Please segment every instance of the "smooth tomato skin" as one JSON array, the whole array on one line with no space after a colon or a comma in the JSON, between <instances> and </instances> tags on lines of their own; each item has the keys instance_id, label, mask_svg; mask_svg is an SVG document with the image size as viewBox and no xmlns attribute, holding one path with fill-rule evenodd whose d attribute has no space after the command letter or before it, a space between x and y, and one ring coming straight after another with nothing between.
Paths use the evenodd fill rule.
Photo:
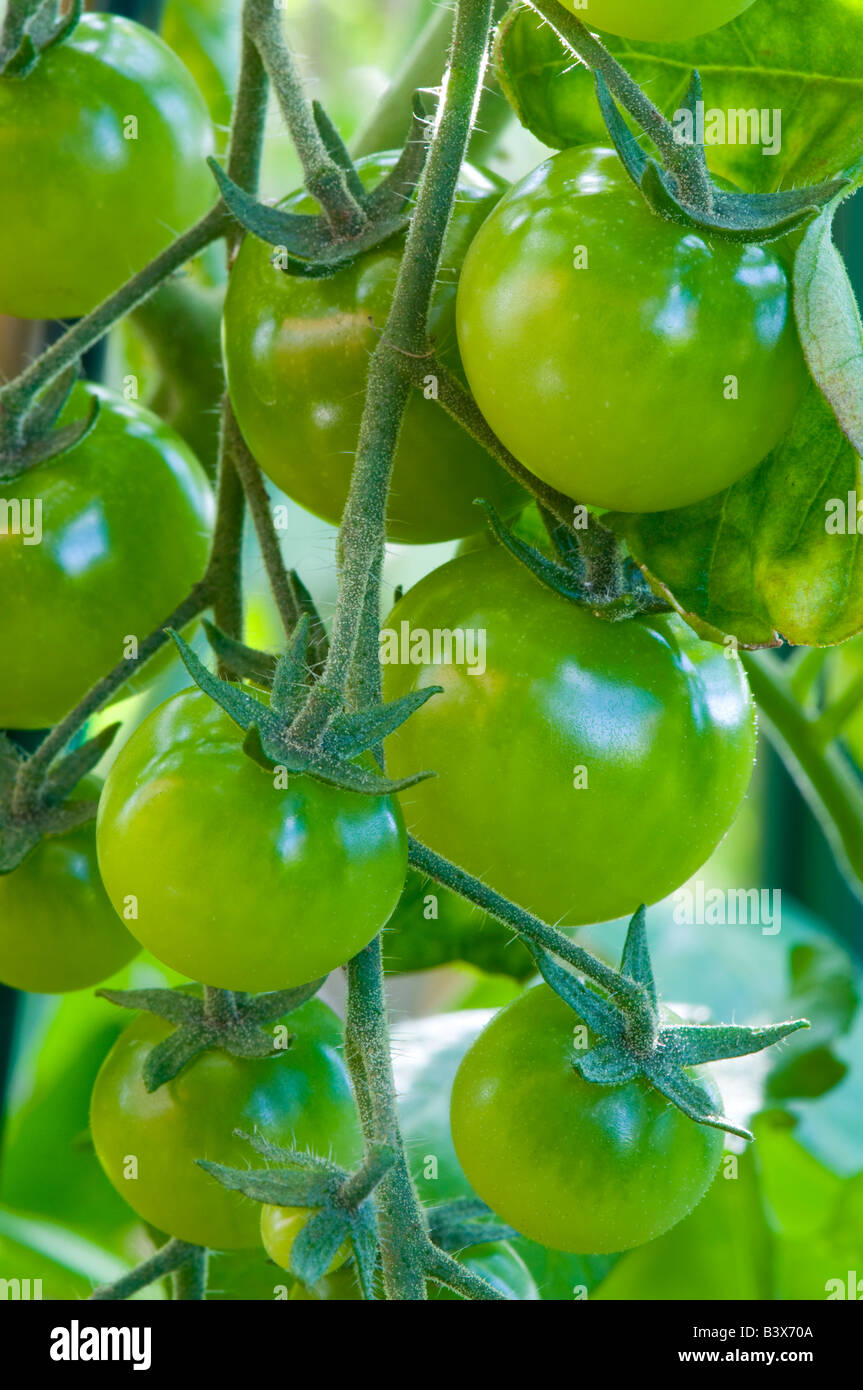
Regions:
<instances>
[{"instance_id":1,"label":"smooth tomato skin","mask_svg":"<svg viewBox=\"0 0 863 1390\"><path fill-rule=\"evenodd\" d=\"M582 1021L547 985L534 987L496 1015L465 1055L454 1081L451 1102L452 1134L458 1158L470 1183L495 1212L527 1237L553 1249L583 1254L611 1253L631 1248L663 1234L691 1211L707 1191L717 1171L723 1148L722 1132L694 1123L640 1078L612 1088L587 1082L572 1068L573 1030Z\"/></svg>"},{"instance_id":2,"label":"smooth tomato skin","mask_svg":"<svg viewBox=\"0 0 863 1390\"><path fill-rule=\"evenodd\" d=\"M243 731L197 688L168 699L145 720L123 748L108 775L100 802L97 835L100 869L108 893L121 915L129 895L137 899L137 918L127 922L131 932L161 960L193 979L221 988L260 991L292 987L322 977L361 950L383 926L397 902L406 874L406 838L400 808L391 798L365 796L323 784L307 776L291 775L284 789L242 751Z\"/></svg>"},{"instance_id":3,"label":"smooth tomato skin","mask_svg":"<svg viewBox=\"0 0 863 1390\"><path fill-rule=\"evenodd\" d=\"M628 38L656 42L676 42L717 29L740 15L753 4L755 0L587 0L587 4L576 5L572 0L561 0L587 27Z\"/></svg>"},{"instance_id":4,"label":"smooth tomato skin","mask_svg":"<svg viewBox=\"0 0 863 1390\"><path fill-rule=\"evenodd\" d=\"M312 1208L278 1206L265 1203L261 1208L260 1219L261 1241L268 1255L281 1269L290 1270L291 1254L296 1240L314 1213ZM339 1248L332 1260L327 1271L327 1276L333 1274L345 1264L351 1255L351 1243L347 1239Z\"/></svg>"},{"instance_id":5,"label":"smooth tomato skin","mask_svg":"<svg viewBox=\"0 0 863 1390\"><path fill-rule=\"evenodd\" d=\"M42 53L37 67L23 80L0 78L0 184L3 188L4 213L0 229L0 312L24 318L64 318L86 314L191 226L215 201L215 189L206 162L213 148L209 113L189 72L168 46L148 29L128 19L112 15L85 14L68 40ZM129 116L138 118L138 138L127 138Z\"/></svg>"},{"instance_id":6,"label":"smooth tomato skin","mask_svg":"<svg viewBox=\"0 0 863 1390\"><path fill-rule=\"evenodd\" d=\"M733 822L751 777L755 750L754 712L747 681L737 657L697 638L678 617L661 615L608 624L547 589L501 548L462 555L429 575L405 595L385 623L384 631L467 629L486 633L485 674L469 674L467 666L387 664L383 669L386 700L435 684L443 687L387 741L389 775L400 776L409 768L429 768L439 774L403 793L403 807L412 834L546 921L567 926L613 920L671 893L703 864Z\"/></svg>"},{"instance_id":7,"label":"smooth tomato skin","mask_svg":"<svg viewBox=\"0 0 863 1390\"><path fill-rule=\"evenodd\" d=\"M94 824L93 820L67 833L43 839L16 870L0 877L0 980L6 985L36 993L61 993L90 987L110 977L136 955L141 947L123 926L104 890L98 870ZM99 794L84 782L81 794Z\"/></svg>"},{"instance_id":8,"label":"smooth tomato skin","mask_svg":"<svg viewBox=\"0 0 863 1390\"><path fill-rule=\"evenodd\" d=\"M470 387L483 414L503 443L538 477L579 502L630 512L648 512L684 506L721 491L760 463L789 427L807 377L794 322L787 269L772 249L713 239L655 216L629 180L613 150L577 146L548 159L512 189L490 215L469 248L459 284L457 312L459 347ZM587 269L574 265L578 247L588 255ZM730 378L736 377L737 399L726 399Z\"/></svg>"},{"instance_id":9,"label":"smooth tomato skin","mask_svg":"<svg viewBox=\"0 0 863 1390\"><path fill-rule=\"evenodd\" d=\"M151 1050L171 1032L168 1022L143 1013L121 1034L104 1061L93 1088L90 1117L93 1142L107 1177L138 1215L171 1236L216 1249L240 1249L260 1244L260 1208L257 1203L223 1187L195 1163L200 1157L232 1167L265 1167L265 1162L232 1131L256 1132L282 1147L313 1151L350 1167L361 1154L361 1140L343 1054L342 1030L335 1013L314 998L282 1019L294 1040L281 1056L259 1060L239 1059L217 1049L201 1053L172 1080L148 1093L142 1071ZM128 1177L130 1156L137 1160L137 1178Z\"/></svg>"},{"instance_id":10,"label":"smooth tomato skin","mask_svg":"<svg viewBox=\"0 0 863 1390\"><path fill-rule=\"evenodd\" d=\"M349 487L363 406L370 357L385 324L403 251L404 237L396 237L330 278L309 280L286 274L271 263L273 248L250 235L244 240L230 277L223 322L224 356L231 401L247 444L268 477L305 509L333 524L340 520ZM476 530L480 517L473 500L481 496L507 516L523 501L523 490L433 401L414 391L407 406L395 461L387 527L389 539L420 544L455 539ZM504 188L495 177L464 167L431 311L430 328L443 362L461 377L454 320L458 272L471 239ZM392 167L395 155L380 155L357 162L361 177L372 186ZM317 206L306 194L294 194L279 206L306 213Z\"/></svg>"},{"instance_id":11,"label":"smooth tomato skin","mask_svg":"<svg viewBox=\"0 0 863 1390\"><path fill-rule=\"evenodd\" d=\"M205 568L213 513L212 492L202 467L179 436L152 413L102 387L83 382L76 387L62 420L66 422L86 414L93 396L101 402L100 416L90 434L70 451L49 460L3 486L3 498L42 503L42 538L39 544L26 544L23 534L0 533L0 589L8 598L0 608L0 649L4 654L4 671L0 689L0 726L35 730L56 723L93 685L122 659L129 635L142 640L182 601ZM125 688L140 688L153 672L148 663Z\"/></svg>"}]
</instances>

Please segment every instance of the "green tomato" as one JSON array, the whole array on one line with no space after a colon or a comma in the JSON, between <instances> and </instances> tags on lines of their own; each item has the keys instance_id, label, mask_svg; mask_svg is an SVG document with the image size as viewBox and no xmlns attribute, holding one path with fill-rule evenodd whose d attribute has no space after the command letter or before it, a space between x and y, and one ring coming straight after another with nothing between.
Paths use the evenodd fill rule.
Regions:
<instances>
[{"instance_id":1,"label":"green tomato","mask_svg":"<svg viewBox=\"0 0 863 1390\"><path fill-rule=\"evenodd\" d=\"M398 901L406 873L406 836L396 801L343 790L303 775L291 775L284 786L243 752L243 732L210 698L195 688L166 701L149 716L122 749L108 775L100 804L96 833L100 867L108 895L134 935L162 961L198 981L228 989L259 991L293 987L324 976L361 950L381 929Z\"/></svg>"},{"instance_id":2,"label":"green tomato","mask_svg":"<svg viewBox=\"0 0 863 1390\"><path fill-rule=\"evenodd\" d=\"M383 940L383 959L387 971L406 973L462 962L489 973L507 975L522 981L535 973L536 967L528 950L512 931L456 894L411 870L398 904L387 924Z\"/></svg>"},{"instance_id":3,"label":"green tomato","mask_svg":"<svg viewBox=\"0 0 863 1390\"><path fill-rule=\"evenodd\" d=\"M0 227L0 312L25 318L64 318L86 314L187 230L215 201L215 189L205 160L212 152L212 133L206 106L186 67L161 39L134 21L113 15L84 14L67 40L43 52L35 68L24 78L0 78L0 182L5 212Z\"/></svg>"},{"instance_id":4,"label":"green tomato","mask_svg":"<svg viewBox=\"0 0 863 1390\"><path fill-rule=\"evenodd\" d=\"M217 1049L198 1054L176 1077L151 1093L145 1087L142 1071L153 1048L171 1033L171 1024L144 1013L126 1029L110 1051L96 1079L91 1102L91 1131L97 1154L112 1184L143 1219L176 1238L222 1250L256 1246L260 1240L260 1207L253 1201L225 1188L195 1163L200 1158L237 1168L264 1167L264 1161L232 1131L258 1132L277 1145L331 1156L347 1167L360 1157L361 1141L344 1060L341 1026L331 1009L315 998L280 1020L294 1037L284 1054L261 1060L240 1059Z\"/></svg>"},{"instance_id":5,"label":"green tomato","mask_svg":"<svg viewBox=\"0 0 863 1390\"><path fill-rule=\"evenodd\" d=\"M590 28L633 39L664 43L680 41L719 28L748 9L755 0L585 0L562 0L563 4Z\"/></svg>"},{"instance_id":6,"label":"green tomato","mask_svg":"<svg viewBox=\"0 0 863 1390\"><path fill-rule=\"evenodd\" d=\"M666 221L651 211L611 150L577 146L547 160L505 195L478 233L466 257L458 290L458 338L465 372L480 409L502 442L539 478L582 503L632 512L649 512L691 504L724 489L759 464L788 428L803 392L807 376L793 318L788 277L783 262L771 248L735 243Z\"/></svg>"},{"instance_id":7,"label":"green tomato","mask_svg":"<svg viewBox=\"0 0 863 1390\"><path fill-rule=\"evenodd\" d=\"M313 1208L283 1206L263 1204L260 1215L260 1228L262 1244L270 1258L282 1269L290 1271L292 1250L297 1239L315 1213ZM326 1271L328 1276L343 1266L351 1256L351 1242L347 1238L338 1249Z\"/></svg>"},{"instance_id":8,"label":"green tomato","mask_svg":"<svg viewBox=\"0 0 863 1390\"><path fill-rule=\"evenodd\" d=\"M460 630L485 638L485 661L472 667L431 660L425 665L385 664L384 687L387 700L436 684L443 687L388 740L388 770L398 777L410 767L434 769L439 775L411 788L403 800L411 831L421 840L551 924L579 925L616 919L673 891L704 863L734 820L751 777L755 747L754 712L746 678L737 655L699 639L677 616L650 616L611 624L552 592L501 548L461 556L427 576L401 600L385 623L384 634L399 634L398 657L411 652L401 636ZM413 654L425 658L421 640Z\"/></svg>"},{"instance_id":9,"label":"green tomato","mask_svg":"<svg viewBox=\"0 0 863 1390\"><path fill-rule=\"evenodd\" d=\"M587 1254L623 1251L659 1236L687 1215L705 1195L716 1173L724 1146L721 1131L692 1122L640 1077L615 1087L586 1082L573 1068L574 1028L583 1026L574 1011L545 985L533 988L499 1013L468 1051L456 1075L451 1100L452 1135L459 1160L472 1186L500 1217L529 1238L556 1249ZM719 1108L719 1096L708 1077L706 1083Z\"/></svg>"},{"instance_id":10,"label":"green tomato","mask_svg":"<svg viewBox=\"0 0 863 1390\"><path fill-rule=\"evenodd\" d=\"M37 993L62 993L95 985L112 975L136 955L141 947L123 926L102 886L97 863L95 823L91 821L64 834L45 838L12 873L0 876L0 981L9 986ZM80 793L98 791L84 783Z\"/></svg>"},{"instance_id":11,"label":"green tomato","mask_svg":"<svg viewBox=\"0 0 863 1390\"><path fill-rule=\"evenodd\" d=\"M349 487L363 405L370 355L386 323L405 240L394 238L328 279L305 279L287 274L272 264L273 247L247 235L231 273L223 320L224 354L231 400L245 440L266 475L296 502L331 523L339 522ZM391 540L416 543L450 540L475 532L481 518L473 501L481 496L507 517L523 502L523 490L433 401L414 391L406 411L395 461L387 531ZM501 195L503 185L490 175L464 167L431 310L430 329L444 364L461 376L454 321L458 273L471 238ZM394 166L395 154L362 159L357 165L364 182L373 184ZM317 206L301 192L279 205L293 212L308 212Z\"/></svg>"},{"instance_id":12,"label":"green tomato","mask_svg":"<svg viewBox=\"0 0 863 1390\"><path fill-rule=\"evenodd\" d=\"M0 689L0 728L37 729L56 723L95 683L127 655L130 636L142 641L186 596L206 565L213 508L211 491L202 468L180 438L155 415L101 387L81 383L75 390L61 419L65 424L86 414L94 397L100 402L100 415L90 434L73 449L44 462L3 486L4 500L20 504L21 530L0 531L0 589L8 597L0 609L0 649L4 654L4 671ZM153 672L147 665L126 688L141 687Z\"/></svg>"}]
</instances>

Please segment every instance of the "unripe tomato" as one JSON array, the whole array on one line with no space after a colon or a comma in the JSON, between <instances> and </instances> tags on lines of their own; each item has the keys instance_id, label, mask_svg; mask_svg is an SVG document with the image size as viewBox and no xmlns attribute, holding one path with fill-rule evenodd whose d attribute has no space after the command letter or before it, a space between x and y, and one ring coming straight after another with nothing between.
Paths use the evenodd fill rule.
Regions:
<instances>
[{"instance_id":1,"label":"unripe tomato","mask_svg":"<svg viewBox=\"0 0 863 1390\"><path fill-rule=\"evenodd\" d=\"M628 1249L657 1237L681 1220L703 1198L717 1171L723 1147L723 1133L690 1120L640 1077L615 1087L588 1082L572 1067L576 1028L584 1028L580 1018L549 987L540 984L499 1012L466 1053L453 1084L451 1107L452 1134L458 1158L470 1183L495 1212L528 1238L555 1249L584 1254L609 1253ZM705 1081L719 1106L719 1097L709 1079Z\"/></svg>"},{"instance_id":2,"label":"unripe tomato","mask_svg":"<svg viewBox=\"0 0 863 1390\"><path fill-rule=\"evenodd\" d=\"M398 901L406 873L406 837L399 807L393 799L350 792L303 775L290 775L286 784L244 754L242 730L207 696L195 688L166 701L143 722L120 752L107 777L99 808L97 835L100 869L110 898L134 935L162 961L193 979L227 989L258 991L294 987L325 975L361 950L383 926Z\"/></svg>"},{"instance_id":3,"label":"unripe tomato","mask_svg":"<svg viewBox=\"0 0 863 1390\"><path fill-rule=\"evenodd\" d=\"M94 820L61 835L44 838L13 872L0 876L0 981L15 988L38 993L63 993L96 985L116 972L137 954L141 946L122 924L104 890L98 870ZM98 786L87 782L80 785L80 795L98 795Z\"/></svg>"},{"instance_id":4,"label":"unripe tomato","mask_svg":"<svg viewBox=\"0 0 863 1390\"><path fill-rule=\"evenodd\" d=\"M86 414L94 396L102 406L95 426L82 442L3 485L3 498L17 504L33 539L22 530L0 532L0 650L3 654L3 677L0 683L0 726L34 730L56 723L93 685L133 650L129 640L143 641L189 593L206 566L213 509L212 494L204 471L181 438L149 411L99 386L79 383L60 421L65 424ZM141 686L153 675L150 662L133 676L129 686Z\"/></svg>"},{"instance_id":5,"label":"unripe tomato","mask_svg":"<svg viewBox=\"0 0 863 1390\"><path fill-rule=\"evenodd\" d=\"M383 655L391 633L398 664L384 664L384 687L387 700L436 684L443 687L387 741L387 765L392 776L425 767L439 774L407 791L401 799L410 828L420 840L552 924L578 925L621 917L672 892L703 864L734 821L751 777L755 748L754 711L745 675L736 654L700 639L676 616L650 616L610 624L548 589L499 546L463 555L431 573L405 595L384 624ZM435 635L461 632L475 641L474 664L456 664L458 647L433 649Z\"/></svg>"},{"instance_id":6,"label":"unripe tomato","mask_svg":"<svg viewBox=\"0 0 863 1390\"><path fill-rule=\"evenodd\" d=\"M590 28L629 38L663 43L680 41L718 28L741 14L753 4L755 0L580 0L560 0Z\"/></svg>"},{"instance_id":7,"label":"unripe tomato","mask_svg":"<svg viewBox=\"0 0 863 1390\"><path fill-rule=\"evenodd\" d=\"M273 263L274 248L247 235L232 270L224 310L224 356L232 403L246 442L263 470L289 497L324 520L338 524L347 497L363 407L370 355L385 325L404 248L404 237L395 237L329 278L305 279L287 274ZM389 539L418 544L462 537L476 530L480 519L474 500L481 496L507 517L524 501L524 491L443 410L436 400L416 391L408 402L395 459L387 526ZM464 166L431 309L430 328L443 363L462 377L454 328L457 278L470 240L504 189L499 179ZM397 156L386 154L358 161L358 173L367 184L377 183L391 168ZM311 212L317 205L301 192L279 205L293 212ZM436 388L430 367L429 393Z\"/></svg>"},{"instance_id":8,"label":"unripe tomato","mask_svg":"<svg viewBox=\"0 0 863 1390\"><path fill-rule=\"evenodd\" d=\"M145 1012L126 1028L105 1059L94 1086L91 1103L91 1131L97 1154L112 1184L142 1218L168 1234L190 1242L219 1249L236 1249L260 1244L260 1208L254 1201L226 1188L195 1163L200 1158L237 1168L266 1165L234 1131L256 1132L282 1147L315 1152L350 1167L361 1154L362 1145L343 1055L342 1031L338 1019L324 1003L313 998L280 1021L294 1037L290 1047L268 1059L244 1060L217 1049L200 1053L172 1080L149 1093L142 1072L152 1049L171 1032L169 1023Z\"/></svg>"},{"instance_id":9,"label":"unripe tomato","mask_svg":"<svg viewBox=\"0 0 863 1390\"><path fill-rule=\"evenodd\" d=\"M540 479L581 503L637 513L681 507L721 491L759 464L786 431L801 399L807 376L793 317L788 272L772 247L740 244L669 221L652 212L613 151L579 146L549 158L505 195L473 240L459 282L457 313L459 345L470 388L489 424L512 453Z\"/></svg>"},{"instance_id":10,"label":"unripe tomato","mask_svg":"<svg viewBox=\"0 0 863 1390\"><path fill-rule=\"evenodd\" d=\"M290 1270L292 1252L295 1241L314 1213L312 1208L280 1206L265 1203L261 1209L260 1226L262 1243L268 1255L283 1269ZM344 1265L351 1255L351 1241L345 1240L339 1248L328 1267L325 1277L334 1273Z\"/></svg>"},{"instance_id":11,"label":"unripe tomato","mask_svg":"<svg viewBox=\"0 0 863 1390\"><path fill-rule=\"evenodd\" d=\"M24 78L0 78L0 184L3 190L3 216L0 222L0 312L25 318L64 318L86 314L174 241L215 203L215 186L205 161L213 149L211 124L204 101L185 65L158 36L135 22L115 15L84 14L69 38L42 53L35 68Z\"/></svg>"}]
</instances>

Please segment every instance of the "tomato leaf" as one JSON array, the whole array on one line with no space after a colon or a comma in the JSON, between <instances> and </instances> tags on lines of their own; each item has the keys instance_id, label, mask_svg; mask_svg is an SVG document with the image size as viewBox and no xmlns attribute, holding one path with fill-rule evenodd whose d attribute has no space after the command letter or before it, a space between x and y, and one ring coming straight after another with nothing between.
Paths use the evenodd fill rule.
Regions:
<instances>
[{"instance_id":1,"label":"tomato leaf","mask_svg":"<svg viewBox=\"0 0 863 1390\"><path fill-rule=\"evenodd\" d=\"M730 634L744 647L776 646L782 637L791 644L819 646L840 643L863 629L863 578L857 532L857 497L863 502L863 479L857 453L840 430L831 409L814 386L808 392L788 433L760 466L729 489L693 506L649 514L610 514L603 520L627 541L631 554L683 615L709 635Z\"/></svg>"},{"instance_id":2,"label":"tomato leaf","mask_svg":"<svg viewBox=\"0 0 863 1390\"><path fill-rule=\"evenodd\" d=\"M823 210L808 228L797 250L794 267L794 307L801 343L811 374L832 408L840 427L859 455L863 453L863 322L845 266L833 242L832 224L838 201Z\"/></svg>"},{"instance_id":3,"label":"tomato leaf","mask_svg":"<svg viewBox=\"0 0 863 1390\"><path fill-rule=\"evenodd\" d=\"M771 0L770 4L755 4L736 20L719 29L681 43L654 45L603 35L606 46L669 118L682 109L692 69L699 68L704 78L706 112L756 112L772 118L766 143L711 143L708 132L707 153L710 169L745 189L767 191L819 181L852 168L863 153L863 130L857 113L863 88L863 7L840 0ZM589 71L567 51L551 27L532 8L516 7L504 18L496 37L496 63L499 82L522 123L547 146L560 149L583 143L609 143ZM766 154L774 132L781 137L779 154ZM781 130L774 124L780 112Z\"/></svg>"}]
</instances>

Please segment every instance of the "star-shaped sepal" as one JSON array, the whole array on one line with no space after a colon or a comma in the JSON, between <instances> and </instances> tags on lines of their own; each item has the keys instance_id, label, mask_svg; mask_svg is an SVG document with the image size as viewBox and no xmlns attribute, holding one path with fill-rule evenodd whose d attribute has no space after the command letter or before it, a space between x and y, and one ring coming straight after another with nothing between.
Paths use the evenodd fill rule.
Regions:
<instances>
[{"instance_id":1,"label":"star-shaped sepal","mask_svg":"<svg viewBox=\"0 0 863 1390\"><path fill-rule=\"evenodd\" d=\"M609 1086L621 1085L640 1076L693 1120L751 1140L752 1133L719 1113L708 1089L692 1070L704 1064L754 1054L809 1026L808 1020L795 1020L761 1028L732 1025L692 1025L667 1022L660 1011L646 936L645 909L641 907L630 923L615 987L602 994L541 948L532 948L539 969L547 984L576 1012L588 1027L592 1040L588 1049L574 1049L572 1065L588 1082Z\"/></svg>"},{"instance_id":2,"label":"star-shaped sepal","mask_svg":"<svg viewBox=\"0 0 863 1390\"><path fill-rule=\"evenodd\" d=\"M774 240L794 230L848 186L848 180L840 179L804 188L766 194L745 194L721 188L712 180L707 167L704 147L702 143L681 144L677 170L671 171L646 154L624 120L601 73L594 74L598 100L607 129L626 170L653 210L667 219L739 242L758 243ZM700 74L695 70L680 108L695 117L703 96Z\"/></svg>"},{"instance_id":3,"label":"star-shaped sepal","mask_svg":"<svg viewBox=\"0 0 863 1390\"><path fill-rule=\"evenodd\" d=\"M96 797L80 796L68 799L78 782L89 774L102 757L120 726L114 723L68 754L28 786L26 795L22 795L22 784L27 782L28 757L7 735L0 733L0 874L12 873L44 837L62 834L94 819L99 801Z\"/></svg>"},{"instance_id":4,"label":"star-shaped sepal","mask_svg":"<svg viewBox=\"0 0 863 1390\"><path fill-rule=\"evenodd\" d=\"M360 211L359 222L354 228L335 227L326 213L312 214L293 213L262 203L238 186L212 158L208 160L222 197L233 217L250 233L281 250L276 262L285 273L310 278L326 277L408 228L412 196L424 166L427 154L426 115L418 93L413 100L412 117L407 138L396 163L385 178L372 189L366 191L343 142L321 106L313 102L313 111L318 130L331 157L345 175L346 185Z\"/></svg>"},{"instance_id":5,"label":"star-shaped sepal","mask_svg":"<svg viewBox=\"0 0 863 1390\"><path fill-rule=\"evenodd\" d=\"M617 539L594 515L589 517L589 530L582 532L579 540L570 528L550 518L548 523L550 538L557 558L552 558L521 538L503 522L493 507L483 499L476 499L477 504L485 509L488 527L493 537L543 585L602 619L611 622L623 621L639 615L671 611L670 604L651 590L642 572L629 556L622 555ZM590 569L585 562L585 554L591 558Z\"/></svg>"},{"instance_id":6,"label":"star-shaped sepal","mask_svg":"<svg viewBox=\"0 0 863 1390\"><path fill-rule=\"evenodd\" d=\"M151 1093L177 1076L200 1053L209 1049L218 1049L236 1057L249 1060L279 1059L289 1048L295 1035L265 1029L264 1024L282 1019L315 995L324 981L319 979L300 987L250 996L244 993L210 990L204 998L196 985L189 993L184 989L98 990L96 994L121 1007L151 1013L173 1025L172 1032L150 1051L143 1069L144 1086Z\"/></svg>"},{"instance_id":7,"label":"star-shaped sepal","mask_svg":"<svg viewBox=\"0 0 863 1390\"><path fill-rule=\"evenodd\" d=\"M315 1155L288 1150L238 1130L234 1133L247 1142L270 1165L265 1169L234 1169L199 1158L198 1165L226 1188L265 1204L313 1209L312 1214L291 1247L290 1273L310 1288L324 1276L344 1241L350 1241L364 1298L373 1300L377 1246L376 1219L371 1194L395 1161L395 1153L385 1144L373 1145L361 1166L353 1173Z\"/></svg>"},{"instance_id":8,"label":"star-shaped sepal","mask_svg":"<svg viewBox=\"0 0 863 1390\"><path fill-rule=\"evenodd\" d=\"M304 773L328 784L369 795L390 795L435 774L424 772L393 780L376 771L373 757L364 756L377 747L432 695L440 692L441 687L429 687L388 703L352 712L337 708L321 737L311 744L293 734L292 726L309 696L307 654L311 625L309 614L303 614L293 631L288 647L272 669L272 684L268 706L248 690L221 679L207 669L184 640L174 631L170 632L191 678L245 731L244 749L248 756L270 773L282 768L288 773ZM243 659L234 643L233 659ZM250 664L256 654L244 648ZM260 677L265 675L264 663L257 664Z\"/></svg>"},{"instance_id":9,"label":"star-shaped sepal","mask_svg":"<svg viewBox=\"0 0 863 1390\"><path fill-rule=\"evenodd\" d=\"M4 41L0 51L0 77L24 79L37 65L42 52L61 42L72 32L82 14L82 0L75 0L63 14L58 16L57 0L43 0L31 14L24 6L8 4L3 37Z\"/></svg>"},{"instance_id":10,"label":"star-shaped sepal","mask_svg":"<svg viewBox=\"0 0 863 1390\"><path fill-rule=\"evenodd\" d=\"M87 415L66 425L58 425L57 421L65 406L79 376L79 364L73 363L55 379L35 401L26 404L20 414L13 416L0 405L0 484L13 480L36 466L62 453L68 453L92 431L99 416L100 404L97 397L92 397Z\"/></svg>"}]
</instances>

